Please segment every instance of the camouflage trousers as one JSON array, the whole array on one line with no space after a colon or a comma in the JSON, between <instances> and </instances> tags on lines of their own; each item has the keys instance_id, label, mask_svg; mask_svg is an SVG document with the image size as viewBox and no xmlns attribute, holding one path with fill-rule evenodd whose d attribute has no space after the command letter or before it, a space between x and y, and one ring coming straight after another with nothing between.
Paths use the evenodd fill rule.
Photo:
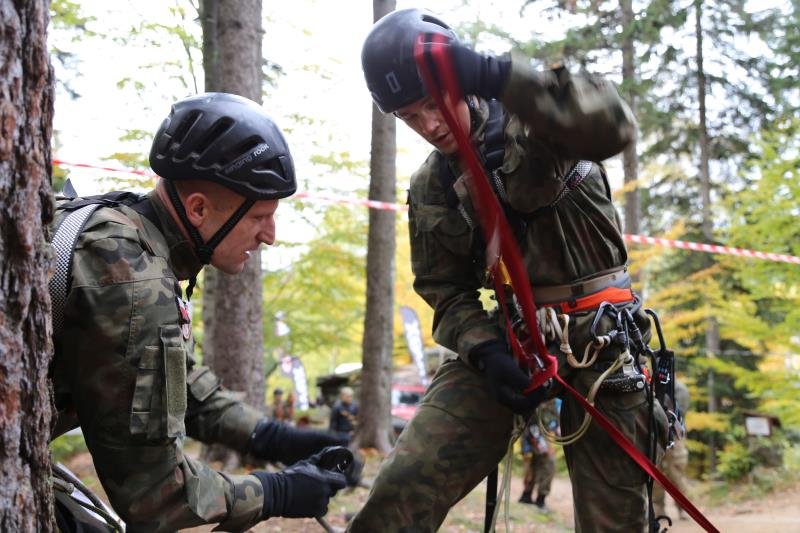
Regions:
<instances>
[{"instance_id":1,"label":"camouflage trousers","mask_svg":"<svg viewBox=\"0 0 800 533\"><path fill-rule=\"evenodd\" d=\"M451 507L472 490L498 463L506 452L513 424L513 413L492 399L485 377L459 359L442 365L418 408L415 416L400 436L393 450L383 463L365 505L348 526L349 532L432 532L439 528ZM565 449L573 490L576 532L645 531L646 519L645 474L611 439L600 427L592 423L586 435ZM611 395L599 394L595 404L643 451L648 447L648 406L644 392ZM584 411L576 401L564 396L561 413L562 434L567 435L580 425ZM584 396L599 373L581 371L573 374L569 380ZM667 420L658 406L657 417L664 426Z\"/></svg>"},{"instance_id":2,"label":"camouflage trousers","mask_svg":"<svg viewBox=\"0 0 800 533\"><path fill-rule=\"evenodd\" d=\"M665 474L682 493L686 493L686 476L685 471L688 464L689 452L685 445L685 441L683 439L676 440L673 447L667 450L659 466ZM653 488L653 500L655 512L657 516L666 514L666 493L659 483L654 483ZM682 516L682 510L678 506L678 515Z\"/></svg>"},{"instance_id":3,"label":"camouflage trousers","mask_svg":"<svg viewBox=\"0 0 800 533\"><path fill-rule=\"evenodd\" d=\"M535 488L537 495L546 496L550 493L551 486L555 473L555 464L553 456L549 453L534 453L525 458L525 472L523 484L523 491L530 495Z\"/></svg>"}]
</instances>

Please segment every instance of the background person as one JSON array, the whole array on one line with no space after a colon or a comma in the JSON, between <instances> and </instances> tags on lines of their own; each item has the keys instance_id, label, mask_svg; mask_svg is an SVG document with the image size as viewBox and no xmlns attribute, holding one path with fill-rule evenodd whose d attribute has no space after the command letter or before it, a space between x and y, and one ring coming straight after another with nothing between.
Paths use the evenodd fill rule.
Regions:
<instances>
[{"instance_id":1,"label":"background person","mask_svg":"<svg viewBox=\"0 0 800 533\"><path fill-rule=\"evenodd\" d=\"M524 463L523 491L518 501L521 503L534 504L542 511L548 511L544 501L550 492L552 482L555 475L555 448L540 429L538 420L535 416L527 427L521 438ZM540 405L539 410L545 409L550 412L545 421L548 431L559 435L558 422L558 413L555 407L556 399ZM536 490L536 499L532 500L533 490Z\"/></svg>"},{"instance_id":2,"label":"background person","mask_svg":"<svg viewBox=\"0 0 800 533\"><path fill-rule=\"evenodd\" d=\"M687 493L686 469L688 465L689 453L684 437L674 441L673 446L667 449L661 462L660 467L665 474L679 490L683 494ZM688 389L682 381L675 379L675 399L681 415L684 419L690 407L690 397ZM652 499L656 516L666 515L666 492L660 484L656 482L653 485ZM679 519L685 519L683 508L676 504Z\"/></svg>"},{"instance_id":3,"label":"background person","mask_svg":"<svg viewBox=\"0 0 800 533\"><path fill-rule=\"evenodd\" d=\"M349 387L343 387L340 391L339 398L331 410L329 424L329 430L335 435L343 439L349 440L354 432L358 410L357 404L353 402L354 393L353 389Z\"/></svg>"},{"instance_id":4,"label":"background person","mask_svg":"<svg viewBox=\"0 0 800 533\"><path fill-rule=\"evenodd\" d=\"M285 408L283 398L283 390L277 387L273 390L272 401L269 407L269 413L272 418L279 421L282 421L286 419L285 414Z\"/></svg>"}]
</instances>

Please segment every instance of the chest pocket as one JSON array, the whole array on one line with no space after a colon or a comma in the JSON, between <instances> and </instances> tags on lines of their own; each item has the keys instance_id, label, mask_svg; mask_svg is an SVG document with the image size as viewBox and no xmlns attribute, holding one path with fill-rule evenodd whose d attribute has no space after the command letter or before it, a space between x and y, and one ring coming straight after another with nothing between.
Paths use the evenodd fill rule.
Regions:
<instances>
[{"instance_id":1,"label":"chest pocket","mask_svg":"<svg viewBox=\"0 0 800 533\"><path fill-rule=\"evenodd\" d=\"M412 268L415 275L419 276L429 274L435 270L448 269L453 263L453 255L466 261L471 261L472 233L471 229L459 211L444 206L432 205L421 205L414 208L410 224L411 234Z\"/></svg>"},{"instance_id":2,"label":"chest pocket","mask_svg":"<svg viewBox=\"0 0 800 533\"><path fill-rule=\"evenodd\" d=\"M149 439L158 440L166 438L177 438L185 435L184 419L187 407L186 364L187 354L184 346L180 327L176 325L169 325L160 327L160 346L146 346L138 365L136 381L131 409L130 432L134 435L144 435Z\"/></svg>"}]
</instances>

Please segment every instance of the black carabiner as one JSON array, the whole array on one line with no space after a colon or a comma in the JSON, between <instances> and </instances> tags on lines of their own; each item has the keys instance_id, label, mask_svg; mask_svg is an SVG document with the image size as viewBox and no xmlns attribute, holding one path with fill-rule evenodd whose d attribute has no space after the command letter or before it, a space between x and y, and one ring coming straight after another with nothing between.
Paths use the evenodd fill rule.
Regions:
<instances>
[{"instance_id":1,"label":"black carabiner","mask_svg":"<svg viewBox=\"0 0 800 533\"><path fill-rule=\"evenodd\" d=\"M645 308L645 313L649 315L652 319L654 323L658 338L659 342L659 351L666 351L666 345L663 334L661 326L660 321L657 314L650 308Z\"/></svg>"}]
</instances>

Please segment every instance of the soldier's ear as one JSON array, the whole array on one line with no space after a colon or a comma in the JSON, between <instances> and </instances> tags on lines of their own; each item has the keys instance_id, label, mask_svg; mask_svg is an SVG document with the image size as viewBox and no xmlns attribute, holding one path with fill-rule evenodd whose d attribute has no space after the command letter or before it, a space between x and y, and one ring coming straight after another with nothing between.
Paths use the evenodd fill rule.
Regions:
<instances>
[{"instance_id":1,"label":"soldier's ear","mask_svg":"<svg viewBox=\"0 0 800 533\"><path fill-rule=\"evenodd\" d=\"M201 192L193 192L186 196L186 197L183 201L187 216L192 225L199 228L208 218L212 207L210 198Z\"/></svg>"}]
</instances>

